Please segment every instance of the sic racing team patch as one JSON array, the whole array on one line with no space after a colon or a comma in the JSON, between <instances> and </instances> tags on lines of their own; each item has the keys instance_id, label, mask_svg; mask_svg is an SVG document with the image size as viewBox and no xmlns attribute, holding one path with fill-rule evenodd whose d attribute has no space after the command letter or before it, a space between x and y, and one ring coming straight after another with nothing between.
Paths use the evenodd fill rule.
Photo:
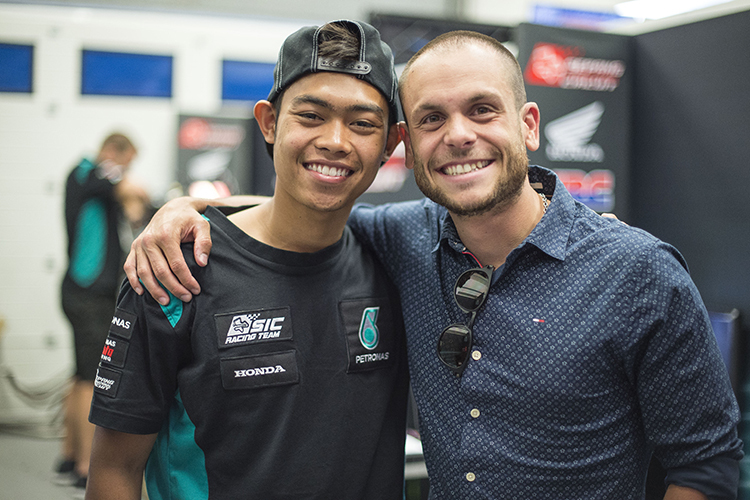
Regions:
<instances>
[{"instance_id":1,"label":"sic racing team patch","mask_svg":"<svg viewBox=\"0 0 750 500\"><path fill-rule=\"evenodd\" d=\"M220 349L234 346L279 340L292 340L292 329L290 307L284 307L275 309L264 309L252 311L245 311L215 315L215 321L218 339L218 345Z\"/></svg>"},{"instance_id":2,"label":"sic racing team patch","mask_svg":"<svg viewBox=\"0 0 750 500\"><path fill-rule=\"evenodd\" d=\"M396 341L391 327L392 323L391 311L387 299L362 299L342 301L339 306L342 321L344 325L349 359L347 372L351 373L383 368L391 366L394 360Z\"/></svg>"},{"instance_id":3,"label":"sic racing team patch","mask_svg":"<svg viewBox=\"0 0 750 500\"><path fill-rule=\"evenodd\" d=\"M294 350L233 358L224 358L220 359L222 385L225 389L250 389L283 385L296 384L299 380L299 373L296 358L296 354Z\"/></svg>"}]
</instances>

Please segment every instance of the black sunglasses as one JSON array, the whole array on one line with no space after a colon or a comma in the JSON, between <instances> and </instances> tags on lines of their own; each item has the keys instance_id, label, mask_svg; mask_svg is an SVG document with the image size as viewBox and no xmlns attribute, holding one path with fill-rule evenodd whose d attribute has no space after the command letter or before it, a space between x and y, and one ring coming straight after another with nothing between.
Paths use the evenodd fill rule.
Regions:
<instances>
[{"instance_id":1,"label":"black sunglasses","mask_svg":"<svg viewBox=\"0 0 750 500\"><path fill-rule=\"evenodd\" d=\"M464 272L458 278L454 287L454 298L459 308L463 311L471 314L468 324L452 324L445 328L439 338L437 348L439 359L459 377L466 366L473 341L472 336L472 328L477 312L486 300L491 282L493 267L487 266L483 268L474 268Z\"/></svg>"}]
</instances>

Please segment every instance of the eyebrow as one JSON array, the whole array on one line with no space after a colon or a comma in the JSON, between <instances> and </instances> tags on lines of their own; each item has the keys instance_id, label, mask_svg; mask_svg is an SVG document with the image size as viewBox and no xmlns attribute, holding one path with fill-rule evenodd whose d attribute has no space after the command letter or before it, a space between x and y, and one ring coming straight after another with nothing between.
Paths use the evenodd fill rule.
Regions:
<instances>
[{"instance_id":1,"label":"eyebrow","mask_svg":"<svg viewBox=\"0 0 750 500\"><path fill-rule=\"evenodd\" d=\"M337 108L330 103L330 102L313 95L303 94L295 97L290 104L294 105L311 104L333 111L337 111ZM385 115L385 110L377 104L370 104L358 103L346 107L344 110L348 112L367 113L367 112L376 114L382 117Z\"/></svg>"},{"instance_id":2,"label":"eyebrow","mask_svg":"<svg viewBox=\"0 0 750 500\"><path fill-rule=\"evenodd\" d=\"M489 92L481 92L474 95L467 99L468 104L474 104L488 99L492 99L493 101L497 101L497 94ZM441 105L428 102L419 105L413 112L420 112L439 111L444 107Z\"/></svg>"},{"instance_id":3,"label":"eyebrow","mask_svg":"<svg viewBox=\"0 0 750 500\"><path fill-rule=\"evenodd\" d=\"M497 98L496 94L492 93L484 92L486 93L482 93L476 94L469 99L469 102L473 103L491 98Z\"/></svg>"}]
</instances>

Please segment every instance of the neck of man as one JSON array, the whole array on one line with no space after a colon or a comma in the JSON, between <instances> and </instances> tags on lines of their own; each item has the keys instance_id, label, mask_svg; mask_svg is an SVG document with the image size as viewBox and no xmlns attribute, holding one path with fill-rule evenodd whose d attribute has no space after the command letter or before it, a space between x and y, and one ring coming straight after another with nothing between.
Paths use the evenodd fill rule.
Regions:
<instances>
[{"instance_id":1,"label":"neck of man","mask_svg":"<svg viewBox=\"0 0 750 500\"><path fill-rule=\"evenodd\" d=\"M483 266L492 265L496 268L505 263L507 256L525 240L539 222L544 214L544 208L540 196L531 186L527 178L519 197L509 205L491 210L487 213L475 216L460 216L450 213L461 240L466 247L479 261Z\"/></svg>"},{"instance_id":2,"label":"neck of man","mask_svg":"<svg viewBox=\"0 0 750 500\"><path fill-rule=\"evenodd\" d=\"M237 213L229 217L231 221L251 237L267 245L284 250L302 253L316 252L336 243L342 236L351 208L343 208L333 211L321 211L297 204L285 204L275 197L265 203Z\"/></svg>"}]
</instances>

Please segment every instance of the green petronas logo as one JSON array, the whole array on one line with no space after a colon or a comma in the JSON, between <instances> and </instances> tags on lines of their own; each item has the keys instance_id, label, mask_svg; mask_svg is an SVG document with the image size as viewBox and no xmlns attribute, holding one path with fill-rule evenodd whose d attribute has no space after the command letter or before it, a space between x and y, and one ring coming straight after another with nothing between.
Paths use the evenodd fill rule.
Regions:
<instances>
[{"instance_id":1,"label":"green petronas logo","mask_svg":"<svg viewBox=\"0 0 750 500\"><path fill-rule=\"evenodd\" d=\"M366 349L371 350L376 348L379 342L379 331L376 323L379 310L379 307L373 307L364 309L359 330L359 338L361 343Z\"/></svg>"}]
</instances>

